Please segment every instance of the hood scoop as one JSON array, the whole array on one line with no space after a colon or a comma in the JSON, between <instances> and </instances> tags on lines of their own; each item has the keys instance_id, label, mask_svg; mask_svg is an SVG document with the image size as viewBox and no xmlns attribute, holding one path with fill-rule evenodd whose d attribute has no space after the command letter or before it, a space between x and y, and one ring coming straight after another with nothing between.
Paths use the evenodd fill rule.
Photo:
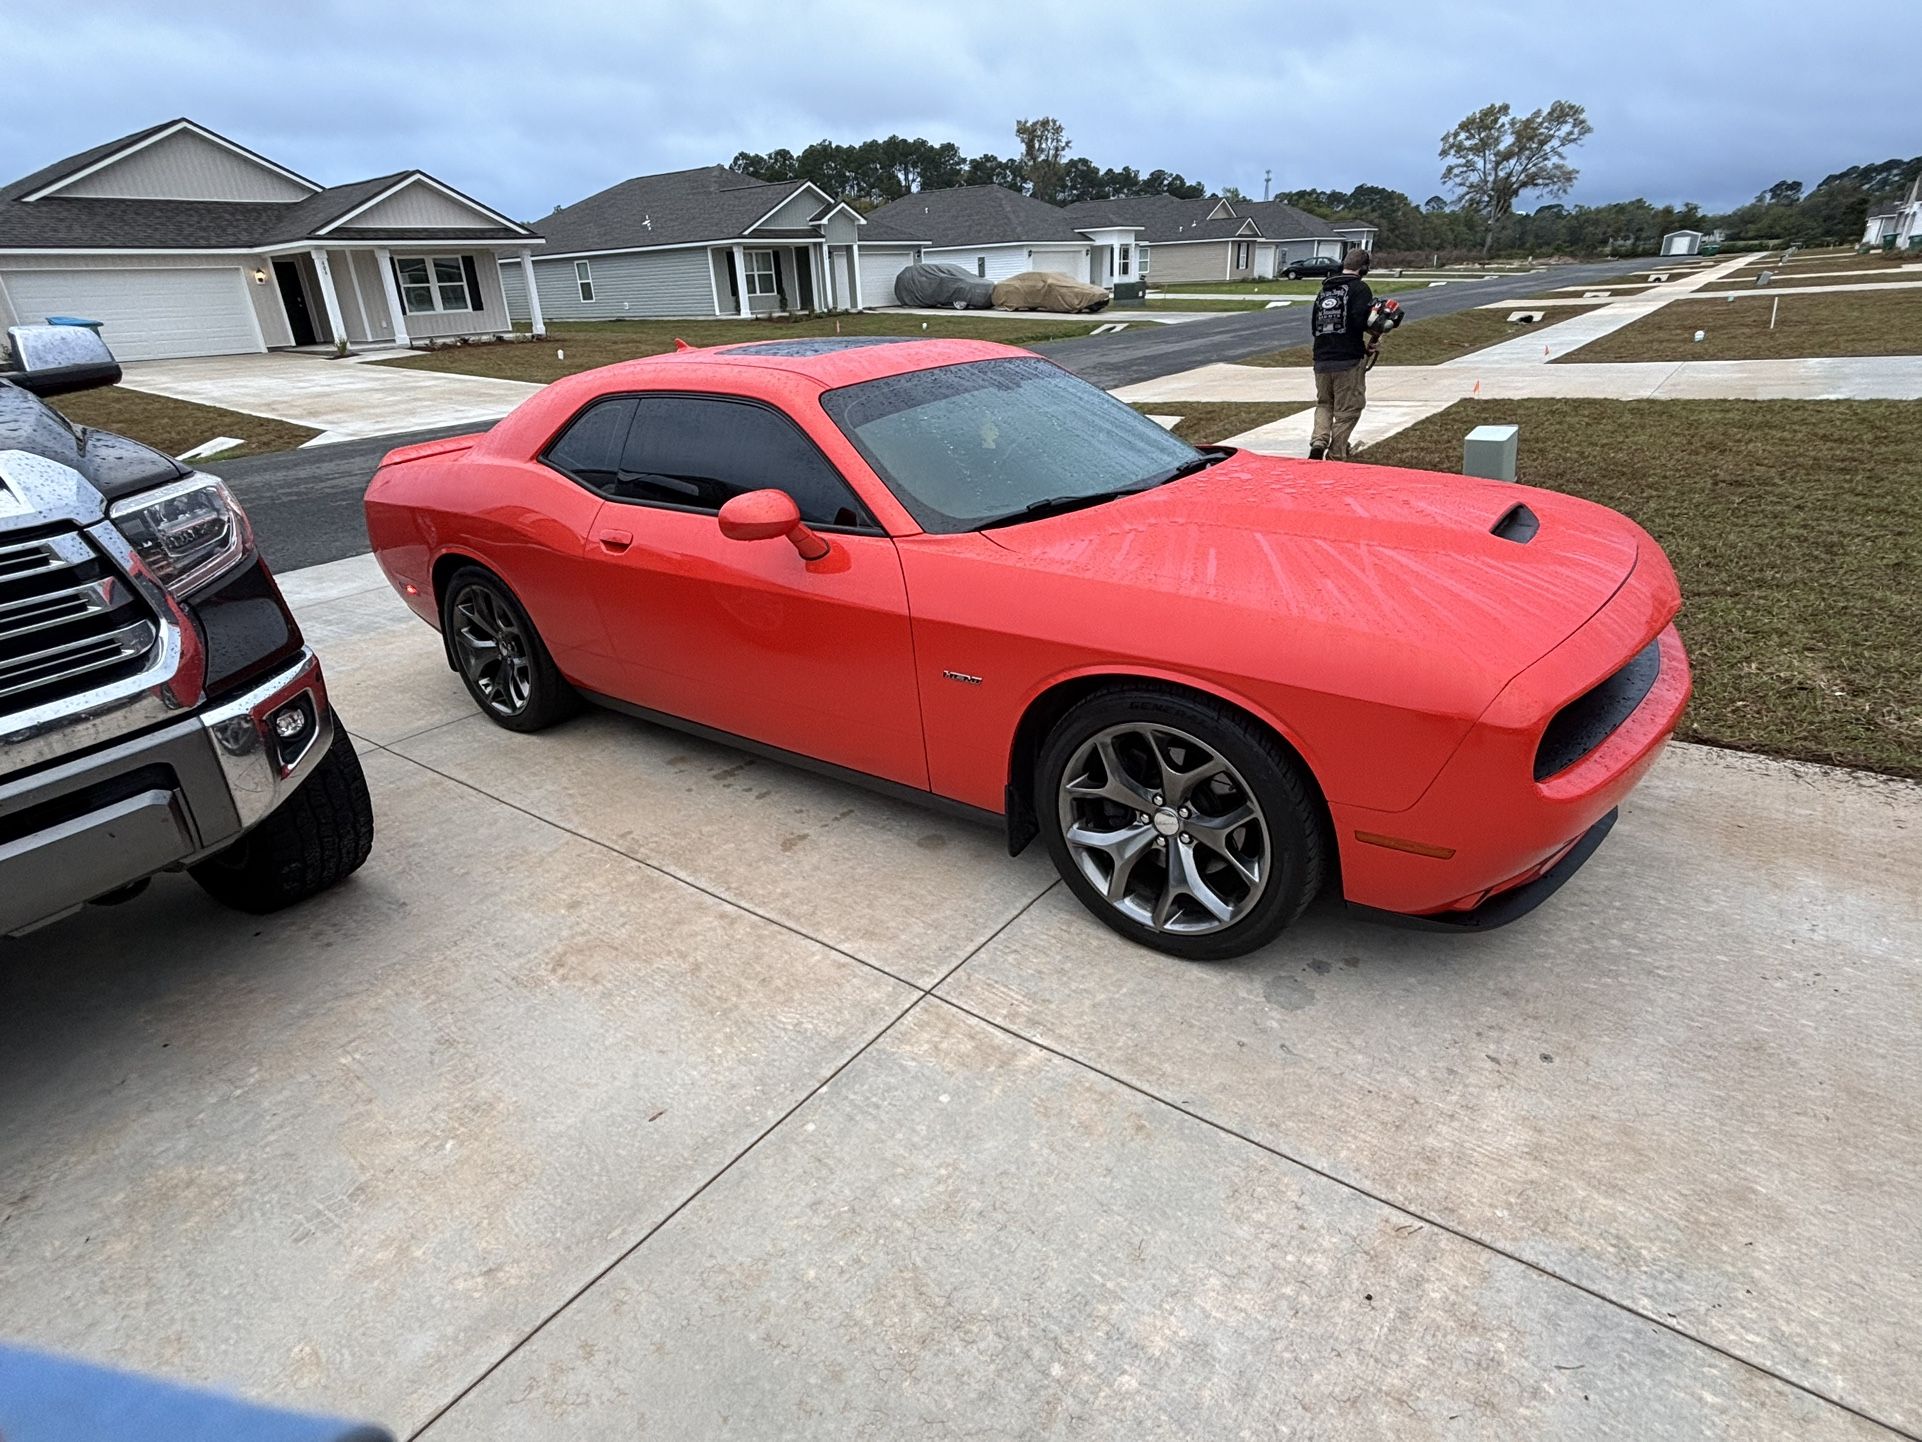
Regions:
<instances>
[{"instance_id":1,"label":"hood scoop","mask_svg":"<svg viewBox=\"0 0 1922 1442\"><path fill-rule=\"evenodd\" d=\"M1498 538L1525 545L1536 536L1540 528L1539 518L1527 505L1518 503L1502 514L1490 529L1490 534Z\"/></svg>"}]
</instances>

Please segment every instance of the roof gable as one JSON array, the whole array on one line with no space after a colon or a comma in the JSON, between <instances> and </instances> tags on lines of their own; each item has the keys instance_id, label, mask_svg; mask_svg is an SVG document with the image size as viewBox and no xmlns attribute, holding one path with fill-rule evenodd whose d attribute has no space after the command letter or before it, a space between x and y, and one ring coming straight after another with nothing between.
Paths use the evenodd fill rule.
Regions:
<instances>
[{"instance_id":1,"label":"roof gable","mask_svg":"<svg viewBox=\"0 0 1922 1442\"><path fill-rule=\"evenodd\" d=\"M313 182L183 117L66 159L29 178L12 198L31 203L57 195L69 199L106 199L281 203L299 200L320 190Z\"/></svg>"},{"instance_id":2,"label":"roof gable","mask_svg":"<svg viewBox=\"0 0 1922 1442\"><path fill-rule=\"evenodd\" d=\"M548 253L557 255L652 248L741 239L759 224L767 231L809 226L827 196L807 182L762 182L718 165L630 178L544 217L533 228L547 240ZM793 199L793 219L787 219L787 203Z\"/></svg>"},{"instance_id":3,"label":"roof gable","mask_svg":"<svg viewBox=\"0 0 1922 1442\"><path fill-rule=\"evenodd\" d=\"M314 233L323 235L347 228L362 230L429 230L444 232L478 229L520 228L511 221L419 171L403 173L396 182L379 191L370 199L347 203L336 217L319 225Z\"/></svg>"}]
</instances>

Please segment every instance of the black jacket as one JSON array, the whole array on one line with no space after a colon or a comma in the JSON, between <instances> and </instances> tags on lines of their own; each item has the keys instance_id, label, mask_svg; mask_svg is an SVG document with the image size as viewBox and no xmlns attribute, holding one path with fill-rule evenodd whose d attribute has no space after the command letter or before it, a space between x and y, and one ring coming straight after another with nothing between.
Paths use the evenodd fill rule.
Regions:
<instances>
[{"instance_id":1,"label":"black jacket","mask_svg":"<svg viewBox=\"0 0 1922 1442\"><path fill-rule=\"evenodd\" d=\"M1315 335L1313 341L1314 370L1322 372L1348 370L1360 364L1365 354L1367 317L1374 301L1372 290L1360 276L1346 272L1324 280L1315 302L1318 307L1331 291L1346 288L1346 328L1335 334Z\"/></svg>"}]
</instances>

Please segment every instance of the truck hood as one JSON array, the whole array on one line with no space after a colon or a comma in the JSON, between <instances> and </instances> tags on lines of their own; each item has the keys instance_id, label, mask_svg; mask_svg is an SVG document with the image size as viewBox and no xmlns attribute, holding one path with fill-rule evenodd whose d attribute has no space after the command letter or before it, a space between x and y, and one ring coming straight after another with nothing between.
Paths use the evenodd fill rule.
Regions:
<instances>
[{"instance_id":1,"label":"truck hood","mask_svg":"<svg viewBox=\"0 0 1922 1442\"><path fill-rule=\"evenodd\" d=\"M71 425L59 412L35 395L0 380L0 455L11 452L21 457L14 486L0 480L0 531L44 524L47 518L38 499L25 496L26 474L52 475L44 464L34 464L33 457L77 474L106 502L184 478L191 470L156 450L114 433Z\"/></svg>"},{"instance_id":2,"label":"truck hood","mask_svg":"<svg viewBox=\"0 0 1922 1442\"><path fill-rule=\"evenodd\" d=\"M1622 585L1636 565L1643 532L1624 516L1578 498L1511 484L1356 464L1297 461L1239 452L1205 471L1145 493L1053 518L989 530L982 534L1035 567L1230 607L1296 624L1282 633L1365 637L1472 666L1498 685L1545 654L1593 616Z\"/></svg>"}]
</instances>

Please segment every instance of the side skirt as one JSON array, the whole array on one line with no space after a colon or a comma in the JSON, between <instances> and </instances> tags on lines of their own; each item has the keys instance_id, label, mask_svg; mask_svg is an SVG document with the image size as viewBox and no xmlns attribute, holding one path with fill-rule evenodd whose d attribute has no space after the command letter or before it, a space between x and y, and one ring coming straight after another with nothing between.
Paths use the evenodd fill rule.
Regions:
<instances>
[{"instance_id":1,"label":"side skirt","mask_svg":"<svg viewBox=\"0 0 1922 1442\"><path fill-rule=\"evenodd\" d=\"M1002 814L965 804L932 792L786 750L599 693L581 689L584 698L601 707L689 735L853 785L978 824L1004 831L1007 820Z\"/></svg>"}]
</instances>

